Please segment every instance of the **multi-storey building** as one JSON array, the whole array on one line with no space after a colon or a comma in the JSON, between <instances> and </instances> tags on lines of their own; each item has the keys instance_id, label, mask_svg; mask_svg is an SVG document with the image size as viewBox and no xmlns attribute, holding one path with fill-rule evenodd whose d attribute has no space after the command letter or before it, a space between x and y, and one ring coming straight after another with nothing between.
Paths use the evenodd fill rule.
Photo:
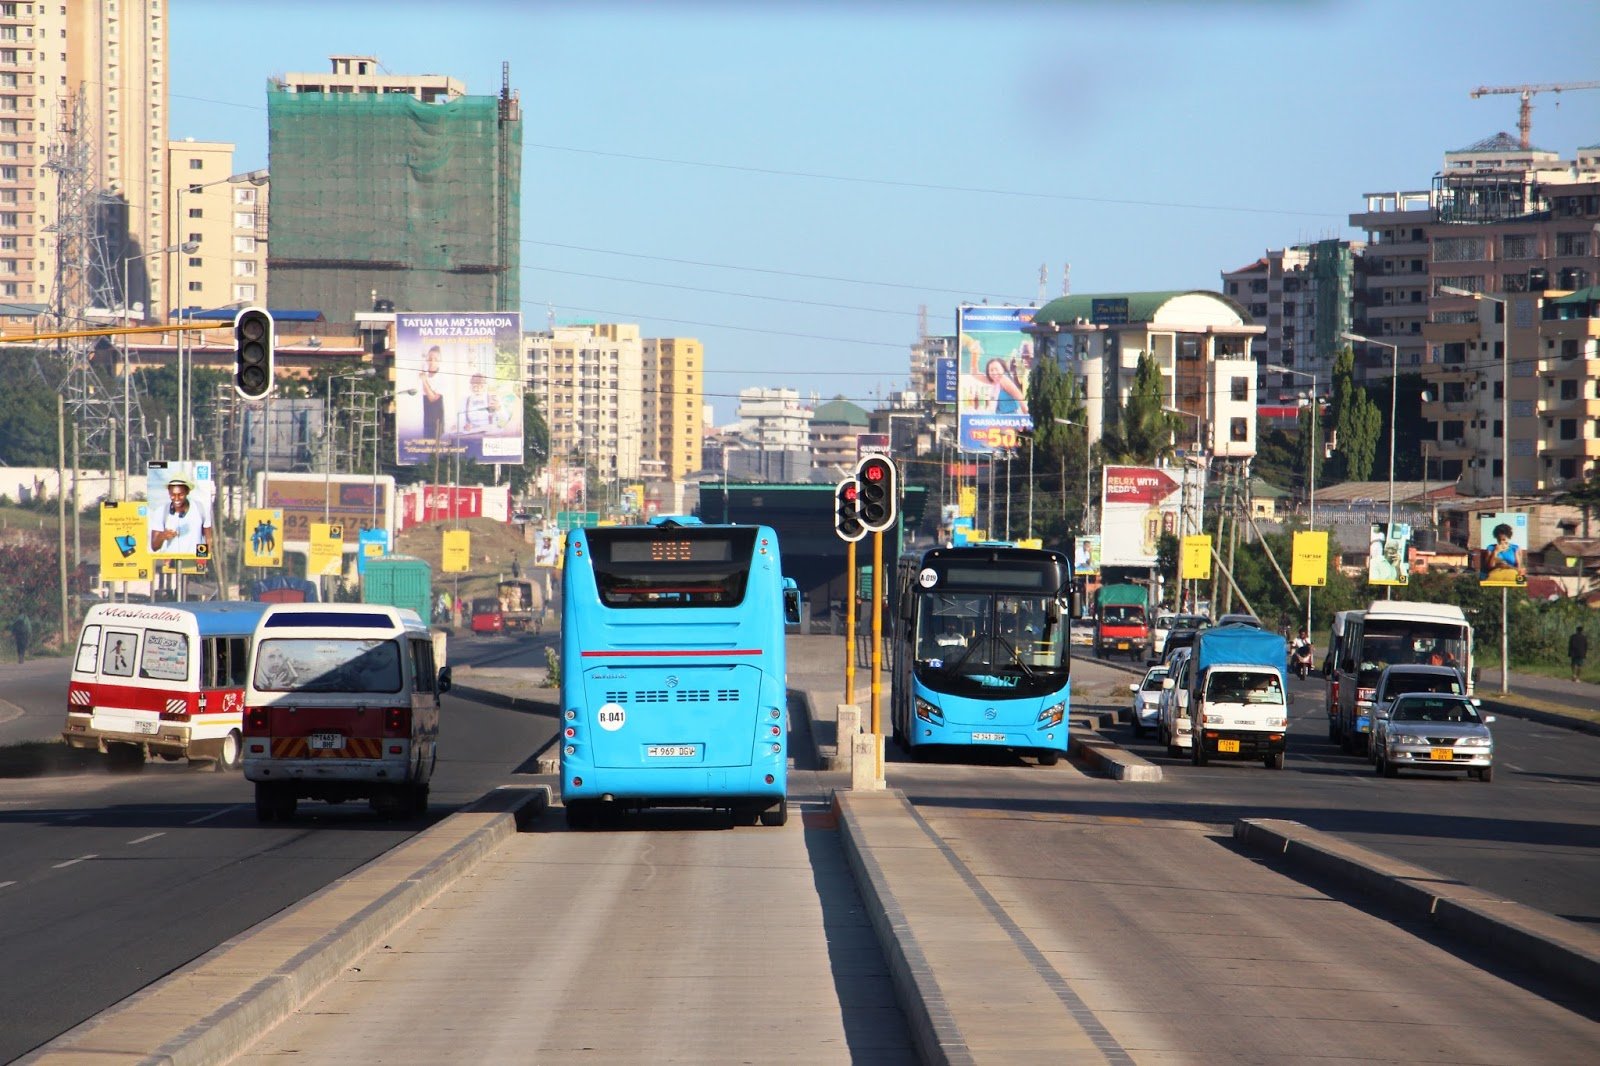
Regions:
<instances>
[{"instance_id":1,"label":"multi-storey building","mask_svg":"<svg viewBox=\"0 0 1600 1066\"><path fill-rule=\"evenodd\" d=\"M605 483L639 478L641 471L641 441L644 416L642 397L642 346L637 325L586 325L554 326L550 332L525 335L531 387L538 398L550 431L550 456L532 458L557 470L585 469Z\"/></svg>"},{"instance_id":2,"label":"multi-storey building","mask_svg":"<svg viewBox=\"0 0 1600 1066\"><path fill-rule=\"evenodd\" d=\"M740 390L738 411L739 425L736 442L724 444L727 476L734 479L773 482L809 481L811 471L810 428L813 412L802 404L799 393L792 389L755 387Z\"/></svg>"},{"instance_id":3,"label":"multi-storey building","mask_svg":"<svg viewBox=\"0 0 1600 1066\"><path fill-rule=\"evenodd\" d=\"M704 354L701 342L692 338L647 338L642 343L643 401L643 456L657 464L666 480L680 482L703 465L701 412L704 396Z\"/></svg>"},{"instance_id":4,"label":"multi-storey building","mask_svg":"<svg viewBox=\"0 0 1600 1066\"><path fill-rule=\"evenodd\" d=\"M1425 361L1428 347L1422 333L1428 312L1428 227L1434 215L1432 190L1377 192L1365 194L1366 210L1349 216L1351 225L1361 228L1366 235L1366 251L1357 259L1355 320L1362 335L1394 345L1400 367L1417 367ZM1368 361L1378 355L1388 364L1389 351L1374 344L1377 351L1362 358L1363 370L1373 370Z\"/></svg>"},{"instance_id":5,"label":"multi-storey building","mask_svg":"<svg viewBox=\"0 0 1600 1066\"><path fill-rule=\"evenodd\" d=\"M327 72L285 74L268 88L269 155L274 203L270 226L274 303L281 307L320 310L330 322L343 323L381 301L395 311L516 311L519 306L521 107L503 72L499 96L470 96L458 80L438 75L391 75L370 56L335 55Z\"/></svg>"},{"instance_id":6,"label":"multi-storey building","mask_svg":"<svg viewBox=\"0 0 1600 1066\"><path fill-rule=\"evenodd\" d=\"M869 429L869 419L866 410L840 396L816 407L813 413L810 426L810 443L813 459L813 469L822 480L834 480L848 475L854 468L859 458L857 437Z\"/></svg>"},{"instance_id":7,"label":"multi-storey building","mask_svg":"<svg viewBox=\"0 0 1600 1066\"><path fill-rule=\"evenodd\" d=\"M157 250L166 244L167 24L165 0L74 0L64 3L29 3L0 1L0 302L48 303L57 277L58 241L75 235L100 244L104 255L87 284L105 286L113 304L121 287L121 261ZM152 306L169 306L160 262L142 259L133 298ZM71 234L61 226L63 209L77 214L67 220ZM96 295L86 287L75 295L89 301Z\"/></svg>"},{"instance_id":8,"label":"multi-storey building","mask_svg":"<svg viewBox=\"0 0 1600 1066\"><path fill-rule=\"evenodd\" d=\"M1424 446L1429 480L1460 480L1460 491L1473 496L1524 495L1560 489L1600 470L1600 361L1595 283L1600 267L1600 147L1583 149L1568 162L1502 135L1448 156L1433 186L1434 219L1427 225L1429 318L1422 331L1430 351L1422 369L1430 391L1421 412L1434 426Z\"/></svg>"},{"instance_id":9,"label":"multi-storey building","mask_svg":"<svg viewBox=\"0 0 1600 1066\"><path fill-rule=\"evenodd\" d=\"M267 215L269 186L262 175L253 180L228 180L241 177L233 172L233 143L184 140L169 143L166 164L179 189L170 202L173 215L168 227L177 247L168 276L182 295L181 306L188 309L216 309L230 306L267 305Z\"/></svg>"},{"instance_id":10,"label":"multi-storey building","mask_svg":"<svg viewBox=\"0 0 1600 1066\"><path fill-rule=\"evenodd\" d=\"M1320 383L1331 382L1334 359L1341 348L1349 345L1340 335L1350 329L1354 297L1353 264L1363 245L1334 239L1270 251L1249 266L1222 275L1222 291L1244 306L1255 323L1265 325L1265 332L1251 347L1259 367L1258 384L1263 403L1284 403L1306 388L1307 380L1293 374L1268 371L1267 366L1283 366L1314 374Z\"/></svg>"}]
</instances>

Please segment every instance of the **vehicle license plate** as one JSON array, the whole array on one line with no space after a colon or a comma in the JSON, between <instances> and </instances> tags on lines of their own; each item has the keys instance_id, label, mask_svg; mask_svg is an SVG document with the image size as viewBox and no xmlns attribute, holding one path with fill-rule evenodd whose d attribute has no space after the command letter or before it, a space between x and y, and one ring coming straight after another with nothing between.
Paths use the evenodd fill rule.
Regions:
<instances>
[{"instance_id":1,"label":"vehicle license plate","mask_svg":"<svg viewBox=\"0 0 1600 1066\"><path fill-rule=\"evenodd\" d=\"M1130 650L1130 643L1127 641L1119 641L1117 644L1117 650Z\"/></svg>"},{"instance_id":2,"label":"vehicle license plate","mask_svg":"<svg viewBox=\"0 0 1600 1066\"><path fill-rule=\"evenodd\" d=\"M1218 752L1224 752L1237 753L1240 749L1240 742L1237 740L1227 740L1226 739L1218 741Z\"/></svg>"},{"instance_id":3,"label":"vehicle license plate","mask_svg":"<svg viewBox=\"0 0 1600 1066\"><path fill-rule=\"evenodd\" d=\"M976 742L1003 742L1006 738L1005 733L979 732L974 732L971 739Z\"/></svg>"},{"instance_id":4,"label":"vehicle license plate","mask_svg":"<svg viewBox=\"0 0 1600 1066\"><path fill-rule=\"evenodd\" d=\"M310 735L308 739L308 747L313 750L339 750L345 748L345 738L342 734L335 732L318 732Z\"/></svg>"},{"instance_id":5,"label":"vehicle license plate","mask_svg":"<svg viewBox=\"0 0 1600 1066\"><path fill-rule=\"evenodd\" d=\"M1430 759L1435 760L1449 761L1453 759L1454 754L1453 749L1447 748L1432 748L1430 751Z\"/></svg>"},{"instance_id":6,"label":"vehicle license plate","mask_svg":"<svg viewBox=\"0 0 1600 1066\"><path fill-rule=\"evenodd\" d=\"M698 756L698 747L694 745L649 745L647 749L647 757L656 758L692 758Z\"/></svg>"},{"instance_id":7,"label":"vehicle license plate","mask_svg":"<svg viewBox=\"0 0 1600 1066\"><path fill-rule=\"evenodd\" d=\"M157 734L159 727L157 721L144 720L136 720L134 724L136 733L147 734Z\"/></svg>"}]
</instances>

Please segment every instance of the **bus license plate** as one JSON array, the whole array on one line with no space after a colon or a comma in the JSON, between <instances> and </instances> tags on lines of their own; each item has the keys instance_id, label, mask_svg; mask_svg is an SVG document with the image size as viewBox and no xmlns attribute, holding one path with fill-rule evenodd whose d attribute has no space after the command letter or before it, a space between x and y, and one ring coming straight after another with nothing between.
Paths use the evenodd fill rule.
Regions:
<instances>
[{"instance_id":1,"label":"bus license plate","mask_svg":"<svg viewBox=\"0 0 1600 1066\"><path fill-rule=\"evenodd\" d=\"M694 745L652 745L647 747L647 757L656 758L695 758L698 754L698 747Z\"/></svg>"},{"instance_id":2,"label":"bus license plate","mask_svg":"<svg viewBox=\"0 0 1600 1066\"><path fill-rule=\"evenodd\" d=\"M1437 760L1449 761L1453 759L1453 749L1447 748L1432 748L1430 751L1430 759Z\"/></svg>"},{"instance_id":3,"label":"bus license plate","mask_svg":"<svg viewBox=\"0 0 1600 1066\"><path fill-rule=\"evenodd\" d=\"M974 742L1004 742L1007 736L1003 733L979 732L975 732L971 735Z\"/></svg>"},{"instance_id":4,"label":"bus license plate","mask_svg":"<svg viewBox=\"0 0 1600 1066\"><path fill-rule=\"evenodd\" d=\"M339 750L345 748L345 738L342 734L334 732L318 732L310 735L308 739L308 747L313 750Z\"/></svg>"},{"instance_id":5,"label":"bus license plate","mask_svg":"<svg viewBox=\"0 0 1600 1066\"><path fill-rule=\"evenodd\" d=\"M1224 739L1218 741L1218 751L1228 753L1238 753L1240 750L1240 742L1237 740L1230 740Z\"/></svg>"},{"instance_id":6,"label":"bus license plate","mask_svg":"<svg viewBox=\"0 0 1600 1066\"><path fill-rule=\"evenodd\" d=\"M157 734L159 727L157 721L141 720L134 721L135 732L142 734Z\"/></svg>"}]
</instances>

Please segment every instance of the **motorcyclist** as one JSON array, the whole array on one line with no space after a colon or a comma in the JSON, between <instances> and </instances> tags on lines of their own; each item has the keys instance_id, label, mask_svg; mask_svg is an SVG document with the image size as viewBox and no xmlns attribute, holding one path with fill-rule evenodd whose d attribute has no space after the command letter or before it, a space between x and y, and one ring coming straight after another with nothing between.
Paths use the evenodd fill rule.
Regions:
<instances>
[{"instance_id":1,"label":"motorcyclist","mask_svg":"<svg viewBox=\"0 0 1600 1066\"><path fill-rule=\"evenodd\" d=\"M1292 654L1295 667L1299 670L1309 672L1313 662L1313 648L1306 629L1301 627L1293 645Z\"/></svg>"}]
</instances>

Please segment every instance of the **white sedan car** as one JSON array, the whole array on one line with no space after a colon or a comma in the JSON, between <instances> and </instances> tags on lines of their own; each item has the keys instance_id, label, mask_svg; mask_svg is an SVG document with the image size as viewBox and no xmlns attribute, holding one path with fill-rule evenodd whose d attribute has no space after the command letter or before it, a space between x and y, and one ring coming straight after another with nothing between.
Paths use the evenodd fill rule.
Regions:
<instances>
[{"instance_id":1,"label":"white sedan car","mask_svg":"<svg viewBox=\"0 0 1600 1066\"><path fill-rule=\"evenodd\" d=\"M1131 719L1133 733L1136 738L1142 738L1146 731L1157 727L1159 716L1159 703L1162 691L1162 680L1168 676L1168 666L1158 665L1150 668L1140 683L1129 684L1129 689L1132 696Z\"/></svg>"},{"instance_id":2,"label":"white sedan car","mask_svg":"<svg viewBox=\"0 0 1600 1066\"><path fill-rule=\"evenodd\" d=\"M1374 770L1384 777L1396 777L1400 770L1438 772L1465 771L1467 776L1487 783L1493 779L1493 737L1488 727L1496 718L1480 713L1478 700L1464 695L1439 693L1405 693L1395 699L1386 718L1379 719L1373 743L1377 752Z\"/></svg>"}]
</instances>

